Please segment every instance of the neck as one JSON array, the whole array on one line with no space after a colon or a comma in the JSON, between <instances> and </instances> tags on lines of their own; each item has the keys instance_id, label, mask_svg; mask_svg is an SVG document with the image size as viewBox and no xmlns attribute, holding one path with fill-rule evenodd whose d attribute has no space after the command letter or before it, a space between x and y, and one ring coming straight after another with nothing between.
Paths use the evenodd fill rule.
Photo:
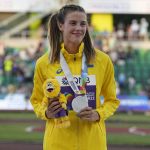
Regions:
<instances>
[{"instance_id":1,"label":"neck","mask_svg":"<svg viewBox=\"0 0 150 150\"><path fill-rule=\"evenodd\" d=\"M68 44L64 45L64 46L68 53L73 54L79 53L78 52L78 50L79 46L71 44Z\"/></svg>"}]
</instances>

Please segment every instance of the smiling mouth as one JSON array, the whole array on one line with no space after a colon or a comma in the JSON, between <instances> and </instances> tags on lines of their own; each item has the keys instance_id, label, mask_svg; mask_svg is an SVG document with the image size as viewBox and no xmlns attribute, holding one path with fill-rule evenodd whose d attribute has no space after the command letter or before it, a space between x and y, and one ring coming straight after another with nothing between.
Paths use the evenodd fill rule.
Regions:
<instances>
[{"instance_id":1,"label":"smiling mouth","mask_svg":"<svg viewBox=\"0 0 150 150\"><path fill-rule=\"evenodd\" d=\"M74 35L81 36L83 34L79 33L73 33Z\"/></svg>"}]
</instances>

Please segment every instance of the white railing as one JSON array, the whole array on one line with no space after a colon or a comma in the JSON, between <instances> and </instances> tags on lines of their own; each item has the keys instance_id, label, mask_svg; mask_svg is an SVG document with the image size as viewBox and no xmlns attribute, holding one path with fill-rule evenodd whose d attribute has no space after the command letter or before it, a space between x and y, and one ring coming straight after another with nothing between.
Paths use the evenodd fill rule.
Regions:
<instances>
[{"instance_id":1,"label":"white railing","mask_svg":"<svg viewBox=\"0 0 150 150\"><path fill-rule=\"evenodd\" d=\"M15 27L12 27L5 32L1 33L0 38L6 38L14 34L19 32L23 29L25 28L33 22L38 19L40 19L45 16L56 10L58 10L59 5L60 1L56 2L55 1L55 5L49 5L53 2L48 0L43 1L39 0L34 4L33 4L25 11L12 16L13 17L10 17L6 20L0 23L0 28L2 28L9 24L14 21L18 19L22 16L23 17L28 12L30 12L30 10L35 10L33 9L40 7L38 6L43 5L43 2L47 4L48 6L43 9L43 11L38 13L38 15L28 19L29 20L26 20L19 24ZM3 31L2 29L0 30Z\"/></svg>"}]
</instances>

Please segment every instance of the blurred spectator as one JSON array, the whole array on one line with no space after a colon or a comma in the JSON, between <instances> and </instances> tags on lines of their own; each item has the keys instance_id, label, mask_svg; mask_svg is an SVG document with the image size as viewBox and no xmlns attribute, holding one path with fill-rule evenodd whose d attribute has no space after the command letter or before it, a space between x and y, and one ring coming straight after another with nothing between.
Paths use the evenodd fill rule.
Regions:
<instances>
[{"instance_id":1,"label":"blurred spectator","mask_svg":"<svg viewBox=\"0 0 150 150\"><path fill-rule=\"evenodd\" d=\"M124 26L124 24L123 23L119 23L117 29L116 33L118 41L119 40L123 40L125 35Z\"/></svg>"},{"instance_id":2,"label":"blurred spectator","mask_svg":"<svg viewBox=\"0 0 150 150\"><path fill-rule=\"evenodd\" d=\"M139 36L140 39L143 40L149 39L148 38L148 28L149 24L145 18L141 18L140 23Z\"/></svg>"},{"instance_id":3,"label":"blurred spectator","mask_svg":"<svg viewBox=\"0 0 150 150\"><path fill-rule=\"evenodd\" d=\"M108 42L109 46L108 44L110 51L114 49L117 42L116 35L116 34L117 33L113 32L109 34Z\"/></svg>"},{"instance_id":4,"label":"blurred spectator","mask_svg":"<svg viewBox=\"0 0 150 150\"><path fill-rule=\"evenodd\" d=\"M0 86L1 88L3 81L4 83L3 73L4 72L0 71Z\"/></svg>"},{"instance_id":5,"label":"blurred spectator","mask_svg":"<svg viewBox=\"0 0 150 150\"><path fill-rule=\"evenodd\" d=\"M120 95L120 89L117 81L116 84L116 94L119 95Z\"/></svg>"},{"instance_id":6,"label":"blurred spectator","mask_svg":"<svg viewBox=\"0 0 150 150\"><path fill-rule=\"evenodd\" d=\"M129 77L128 80L128 86L130 91L132 91L134 89L136 82L135 78L133 77Z\"/></svg>"},{"instance_id":7,"label":"blurred spectator","mask_svg":"<svg viewBox=\"0 0 150 150\"><path fill-rule=\"evenodd\" d=\"M117 51L113 50L112 49L109 53L109 55L113 63L116 64L118 60L118 55Z\"/></svg>"},{"instance_id":8,"label":"blurred spectator","mask_svg":"<svg viewBox=\"0 0 150 150\"><path fill-rule=\"evenodd\" d=\"M13 64L12 57L9 55L5 57L4 62L4 68L5 80L5 84L7 84L11 82L11 78L13 70Z\"/></svg>"},{"instance_id":9,"label":"blurred spectator","mask_svg":"<svg viewBox=\"0 0 150 150\"><path fill-rule=\"evenodd\" d=\"M125 91L126 85L126 77L124 73L120 73L118 77L118 81L119 87L121 91L121 92ZM123 93L122 93L120 94L125 94Z\"/></svg>"},{"instance_id":10,"label":"blurred spectator","mask_svg":"<svg viewBox=\"0 0 150 150\"><path fill-rule=\"evenodd\" d=\"M129 41L132 40L132 34L133 34L131 29L131 25L128 25L126 29L126 37Z\"/></svg>"},{"instance_id":11,"label":"blurred spectator","mask_svg":"<svg viewBox=\"0 0 150 150\"><path fill-rule=\"evenodd\" d=\"M126 52L123 45L121 44L119 44L117 48L118 56L119 59L124 60L126 59Z\"/></svg>"},{"instance_id":12,"label":"blurred spectator","mask_svg":"<svg viewBox=\"0 0 150 150\"><path fill-rule=\"evenodd\" d=\"M103 43L103 37L101 35L97 35L94 40L94 46L98 49L102 50L102 49L103 45L102 47Z\"/></svg>"},{"instance_id":13,"label":"blurred spectator","mask_svg":"<svg viewBox=\"0 0 150 150\"><path fill-rule=\"evenodd\" d=\"M132 60L134 56L133 55L133 51L134 51L131 45L130 44L127 48L126 57L127 60Z\"/></svg>"},{"instance_id":14,"label":"blurred spectator","mask_svg":"<svg viewBox=\"0 0 150 150\"><path fill-rule=\"evenodd\" d=\"M133 19L131 23L130 31L131 33L130 32L131 36L132 41L133 40L137 40L138 39L139 29L139 25L137 20L135 19Z\"/></svg>"},{"instance_id":15,"label":"blurred spectator","mask_svg":"<svg viewBox=\"0 0 150 150\"><path fill-rule=\"evenodd\" d=\"M3 72L3 67L4 63L3 65L4 61L4 56L1 56L0 54L0 72L4 73Z\"/></svg>"},{"instance_id":16,"label":"blurred spectator","mask_svg":"<svg viewBox=\"0 0 150 150\"><path fill-rule=\"evenodd\" d=\"M3 42L0 42L0 56L3 56L4 54L4 46Z\"/></svg>"}]
</instances>

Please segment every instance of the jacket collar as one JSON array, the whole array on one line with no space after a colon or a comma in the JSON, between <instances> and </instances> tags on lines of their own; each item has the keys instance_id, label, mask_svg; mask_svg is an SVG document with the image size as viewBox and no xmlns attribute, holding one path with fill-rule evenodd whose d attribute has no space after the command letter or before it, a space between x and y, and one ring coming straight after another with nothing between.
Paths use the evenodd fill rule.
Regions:
<instances>
[{"instance_id":1,"label":"jacket collar","mask_svg":"<svg viewBox=\"0 0 150 150\"><path fill-rule=\"evenodd\" d=\"M72 54L68 53L66 49L64 47L64 43L61 44L61 51L67 61L69 60L73 60L74 58L77 59L82 57L82 55L84 47L84 44L83 41L79 47L79 49L77 53L76 54Z\"/></svg>"}]
</instances>

